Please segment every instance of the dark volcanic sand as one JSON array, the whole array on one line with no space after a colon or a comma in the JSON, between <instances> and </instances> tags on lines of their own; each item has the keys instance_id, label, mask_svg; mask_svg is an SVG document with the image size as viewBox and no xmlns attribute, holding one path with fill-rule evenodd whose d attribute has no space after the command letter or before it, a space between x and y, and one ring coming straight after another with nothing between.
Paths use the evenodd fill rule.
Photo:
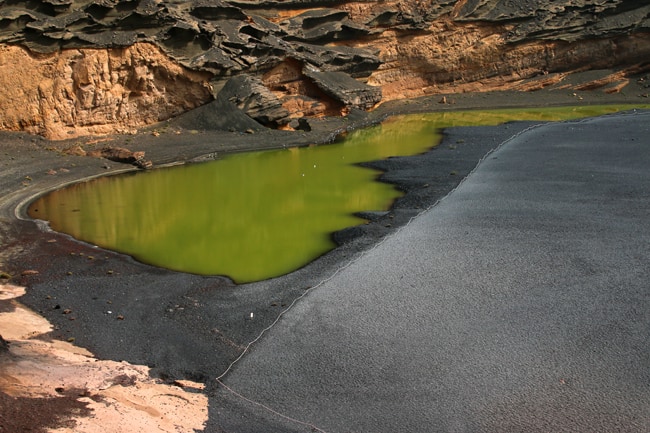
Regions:
<instances>
[{"instance_id":1,"label":"dark volcanic sand","mask_svg":"<svg viewBox=\"0 0 650 433\"><path fill-rule=\"evenodd\" d=\"M13 213L17 205L46 190L87 177L133 169L129 166L95 158L64 155L58 151L83 140L54 143L24 134L2 134L0 144L3 154L0 188L4 197L0 201L0 270L13 276L11 283L27 286L28 292L20 301L46 317L56 328L51 337L66 340L73 337L77 345L87 348L98 357L151 366L160 377L171 380L188 379L206 383L208 392L216 385L214 380L279 314L308 289L334 274L338 268L450 192L489 151L530 124L521 122L492 127L459 128L439 146L424 155L394 158L372 164L387 171L382 180L394 183L407 193L394 204L393 210L363 226L351 228L333 236L343 245L305 267L281 278L238 286L224 277L205 277L167 271L138 263L126 256L81 243L61 234L41 231L33 221L17 219ZM147 157L156 165L210 158L223 152L327 142L335 136L333 132L374 122L392 113L496 107L599 103L646 103L631 89L630 94L607 95L599 92L583 93L580 99L565 91L556 92L476 94L451 96L454 104L439 105L440 96L386 104L368 115L360 113L349 118L314 120L312 132L263 131L252 134L212 131L193 131L177 128L173 121L158 126L159 136L144 131L141 135L112 137L96 146L111 145L146 151ZM36 270L39 274L20 276L24 270Z\"/></svg>"}]
</instances>

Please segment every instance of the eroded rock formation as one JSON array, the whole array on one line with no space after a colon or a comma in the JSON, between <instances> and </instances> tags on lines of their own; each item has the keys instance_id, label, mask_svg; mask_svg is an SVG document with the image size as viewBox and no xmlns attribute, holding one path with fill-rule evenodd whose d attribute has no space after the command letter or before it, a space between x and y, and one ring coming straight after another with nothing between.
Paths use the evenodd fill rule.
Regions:
<instances>
[{"instance_id":1,"label":"eroded rock formation","mask_svg":"<svg viewBox=\"0 0 650 433\"><path fill-rule=\"evenodd\" d=\"M650 52L650 3L630 0L561 0L542 2L527 0L350 1L340 0L184 0L172 2L157 0L7 0L0 4L0 62L2 128L27 130L54 138L129 129L168 118L212 100L224 87L231 90L242 83L228 81L244 75L251 95L238 95L232 105L249 110L256 119L273 126L285 126L291 118L337 114L356 108L369 109L380 101L446 92L475 91L510 88L530 90L561 81L565 74L586 69L612 68L625 73L647 71ZM542 76L532 84L523 81Z\"/></svg>"},{"instance_id":2,"label":"eroded rock formation","mask_svg":"<svg viewBox=\"0 0 650 433\"><path fill-rule=\"evenodd\" d=\"M53 139L64 139L72 136L124 132L174 116L208 102L213 97L208 84L209 74L190 70L175 63L156 46L148 43L139 43L128 47L107 49L67 49L57 53L37 54L18 46L0 46L0 126L6 130L23 130Z\"/></svg>"}]
</instances>

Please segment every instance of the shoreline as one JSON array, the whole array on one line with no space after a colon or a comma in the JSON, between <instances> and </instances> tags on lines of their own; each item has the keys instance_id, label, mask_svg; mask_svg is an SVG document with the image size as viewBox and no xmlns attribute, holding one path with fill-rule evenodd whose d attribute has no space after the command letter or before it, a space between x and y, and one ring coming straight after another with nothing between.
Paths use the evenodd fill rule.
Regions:
<instances>
[{"instance_id":1,"label":"shoreline","mask_svg":"<svg viewBox=\"0 0 650 433\"><path fill-rule=\"evenodd\" d=\"M0 271L15 277L0 279L0 292L8 284L27 287L27 292L15 301L0 301L0 311L17 311L24 305L51 322L51 330L21 339L42 342L68 341L91 352L98 359L121 361L150 367L150 376L167 385L187 380L205 385L204 394L208 396L216 385L213 380L288 306L328 278L338 269L389 235L453 190L490 150L530 124L525 122L494 127L455 128L445 132L442 144L423 155L393 158L371 164L385 173L380 180L394 184L406 192L385 215L379 216L366 225L344 230L334 235L340 246L306 266L285 276L256 283L236 285L225 277L204 277L168 271L139 263L128 256L98 249L59 233L41 231L32 220L20 218L18 206L49 190L92 177L117 174L138 169L100 159L63 154L61 150L82 140L53 142L19 133L0 133L0 144L6 158L0 178L0 239L5 247L0 254ZM333 132L357 129L379 122L389 116L422 112L528 107L533 106L643 103L648 101L633 94L606 94L596 91L579 93L581 100L566 90L542 91L530 94L515 93L445 95L455 103L440 104L441 95L383 104L371 113L354 112L350 117L313 120L310 133L269 130L253 134L218 131L195 131L177 127L174 120L147 129L136 136L113 136L95 143L145 151L156 167L214 159L225 153L331 142ZM88 138L83 144L90 147L97 138ZM8 338L10 350L17 343ZM446 146L462 140L462 146Z\"/></svg>"},{"instance_id":2,"label":"shoreline","mask_svg":"<svg viewBox=\"0 0 650 433\"><path fill-rule=\"evenodd\" d=\"M574 92L570 90L539 90L534 92L502 91L481 93L441 94L411 99L389 101L368 112L354 111L345 117L310 118L311 132L265 129L254 132L213 130L209 129L188 129L176 118L143 128L134 135L119 134L103 136L80 137L68 140L52 141L25 133L0 131L0 149L4 149L5 156L27 151L39 152L49 163L42 167L56 165L52 154L69 159L72 165L84 169L76 175L64 176L58 172L58 179L65 178L62 183L46 182L45 189L35 189L34 196L12 201L12 194L24 195L4 183L15 173L0 174L0 190L4 195L0 200L0 216L7 216L7 203L17 208L40 194L78 182L107 175L115 175L140 169L127 163L114 162L103 159L64 153L79 144L88 150L96 150L106 146L121 147L129 150L145 152L146 158L151 160L156 168L164 168L187 163L196 163L217 159L223 154L325 144L334 141L342 134L374 125L394 116L431 112L512 109L520 108L630 104L644 104L650 102L641 92L645 89L631 83L631 91L611 94L596 90ZM18 162L25 172L29 172L29 163L25 158ZM17 148L16 142L27 142L31 149ZM30 219L23 211L19 213L24 219ZM192 111L183 115L191 117ZM32 164L38 169L38 164Z\"/></svg>"}]
</instances>

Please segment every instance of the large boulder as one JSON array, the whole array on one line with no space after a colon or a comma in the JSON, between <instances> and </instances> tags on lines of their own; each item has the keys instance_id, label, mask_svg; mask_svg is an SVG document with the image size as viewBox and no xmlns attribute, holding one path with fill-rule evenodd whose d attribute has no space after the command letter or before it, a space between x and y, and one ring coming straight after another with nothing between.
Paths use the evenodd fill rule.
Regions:
<instances>
[{"instance_id":1,"label":"large boulder","mask_svg":"<svg viewBox=\"0 0 650 433\"><path fill-rule=\"evenodd\" d=\"M240 75L230 79L218 94L218 99L229 102L245 113L250 117L263 125L276 127L284 125L290 121L289 117L289 113L282 105L281 101L262 83L261 79L247 75Z\"/></svg>"},{"instance_id":2,"label":"large boulder","mask_svg":"<svg viewBox=\"0 0 650 433\"><path fill-rule=\"evenodd\" d=\"M381 101L382 97L381 88L367 85L354 79L347 74L342 72L333 72L321 71L314 67L308 64L303 67L303 74L313 81L318 88L331 97L340 102L346 107L351 108L357 108L366 110L371 108Z\"/></svg>"}]
</instances>

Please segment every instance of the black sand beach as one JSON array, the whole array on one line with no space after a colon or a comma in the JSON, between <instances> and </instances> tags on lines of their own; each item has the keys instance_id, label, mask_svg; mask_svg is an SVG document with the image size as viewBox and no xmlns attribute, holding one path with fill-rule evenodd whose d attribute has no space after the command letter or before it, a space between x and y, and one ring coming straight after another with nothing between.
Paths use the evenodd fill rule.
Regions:
<instances>
[{"instance_id":1,"label":"black sand beach","mask_svg":"<svg viewBox=\"0 0 650 433\"><path fill-rule=\"evenodd\" d=\"M449 104L440 104L441 96L384 104L371 113L352 113L348 119L334 118L313 120L311 132L262 130L251 133L216 131L198 128L201 120L170 121L133 136L116 136L94 139L53 142L19 133L0 134L0 146L3 156L0 178L0 239L2 243L0 270L10 283L27 287L27 294L18 300L49 320L56 328L47 338L70 341L91 351L96 357L150 366L155 376L169 382L186 379L205 383L208 395L214 395L217 385L215 381L255 338L290 305L360 253L368 249L453 190L491 149L531 124L521 122L492 127L463 128L455 131L451 142L445 141L424 155L392 159L372 164L386 172L382 180L395 184L406 193L388 213L363 226L334 234L340 246L307 266L283 277L251 284L236 285L225 277L204 277L173 272L141 264L123 255L99 249L54 232L44 230L24 215L24 205L32 198L50 189L92 177L134 170L132 166L94 158L68 155L62 151L81 141L86 144L96 139L98 148L108 144L144 152L155 167L210 159L225 153L276 147L327 143L345 130L375 123L392 114L464 109L617 103L645 103L641 89L631 87L626 94L607 94L595 91L575 93L559 90L530 93L503 93L447 95ZM211 419L205 431L223 431Z\"/></svg>"}]
</instances>

